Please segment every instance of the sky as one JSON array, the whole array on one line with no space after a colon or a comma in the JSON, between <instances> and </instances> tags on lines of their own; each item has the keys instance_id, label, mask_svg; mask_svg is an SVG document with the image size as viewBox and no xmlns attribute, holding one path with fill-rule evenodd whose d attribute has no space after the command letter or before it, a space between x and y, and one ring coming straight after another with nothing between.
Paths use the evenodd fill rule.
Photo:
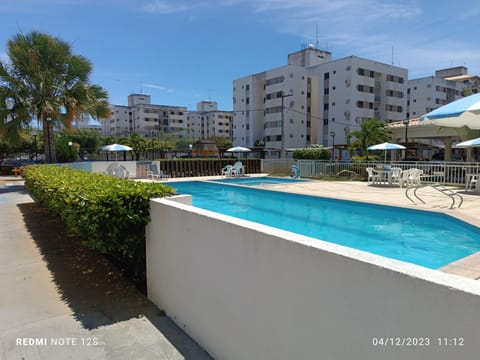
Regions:
<instances>
[{"instance_id":1,"label":"sky","mask_svg":"<svg viewBox=\"0 0 480 360\"><path fill-rule=\"evenodd\" d=\"M0 0L0 59L8 62L7 43L16 34L37 31L49 34L71 44L73 54L85 56L93 63L93 70L90 81L103 87L109 93L110 103L117 105L127 105L127 96L132 93L150 94L153 104L184 106L194 111L198 102L205 100L217 101L220 110L232 110L232 80L285 65L289 54L300 50L310 43L321 49L331 52L333 60L353 55L408 69L410 79L434 75L435 70L456 66L467 66L470 74L480 75L480 47L478 42L480 7L478 0L333 0Z\"/></svg>"}]
</instances>

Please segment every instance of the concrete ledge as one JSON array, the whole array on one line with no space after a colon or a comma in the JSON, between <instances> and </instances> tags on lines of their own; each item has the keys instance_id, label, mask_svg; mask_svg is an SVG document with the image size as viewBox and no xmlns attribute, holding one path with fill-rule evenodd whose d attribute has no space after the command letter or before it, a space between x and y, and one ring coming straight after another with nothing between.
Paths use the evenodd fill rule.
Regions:
<instances>
[{"instance_id":1,"label":"concrete ledge","mask_svg":"<svg viewBox=\"0 0 480 360\"><path fill-rule=\"evenodd\" d=\"M298 358L371 359L402 358L445 359L452 357L463 359L475 358L480 350L477 337L480 332L480 324L474 315L480 311L480 283L472 280L298 235L288 232L162 199L151 201L152 222L147 226L147 270L149 298L168 313L174 321L216 358L241 359L293 359ZM383 348L373 345L375 338L428 338L431 345L422 347L387 346ZM462 337L465 345L459 353L441 346L438 341L445 337Z\"/></svg>"}]
</instances>

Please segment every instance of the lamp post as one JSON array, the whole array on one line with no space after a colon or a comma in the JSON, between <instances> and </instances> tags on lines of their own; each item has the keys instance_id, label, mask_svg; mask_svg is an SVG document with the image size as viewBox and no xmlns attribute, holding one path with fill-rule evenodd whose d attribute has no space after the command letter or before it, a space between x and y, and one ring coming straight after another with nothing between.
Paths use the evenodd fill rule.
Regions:
<instances>
[{"instance_id":1,"label":"lamp post","mask_svg":"<svg viewBox=\"0 0 480 360\"><path fill-rule=\"evenodd\" d=\"M47 164L52 162L51 143L50 128L50 124L52 120L51 117L47 117L46 120L47 140L48 158Z\"/></svg>"},{"instance_id":2,"label":"lamp post","mask_svg":"<svg viewBox=\"0 0 480 360\"><path fill-rule=\"evenodd\" d=\"M151 131L151 142L152 148L151 152L152 160L153 162L155 155L155 150L154 135L154 131Z\"/></svg>"},{"instance_id":3,"label":"lamp post","mask_svg":"<svg viewBox=\"0 0 480 360\"><path fill-rule=\"evenodd\" d=\"M32 135L34 139L34 150L35 162L39 161L38 160L38 156L37 139L38 132L35 128L33 131L32 129Z\"/></svg>"},{"instance_id":4,"label":"lamp post","mask_svg":"<svg viewBox=\"0 0 480 360\"><path fill-rule=\"evenodd\" d=\"M284 98L288 97L293 96L293 93L292 93L285 95L284 96L282 91L281 100L281 147L279 157L283 157L284 155L284 149L285 143L284 139L285 135L284 126Z\"/></svg>"},{"instance_id":5,"label":"lamp post","mask_svg":"<svg viewBox=\"0 0 480 360\"><path fill-rule=\"evenodd\" d=\"M403 123L405 127L405 158L407 157L408 145L408 130L409 120L407 119L406 118L403 122Z\"/></svg>"},{"instance_id":6,"label":"lamp post","mask_svg":"<svg viewBox=\"0 0 480 360\"><path fill-rule=\"evenodd\" d=\"M332 163L335 158L335 136L337 134L333 131L332 130L329 134L332 138L332 157L331 155Z\"/></svg>"}]
</instances>

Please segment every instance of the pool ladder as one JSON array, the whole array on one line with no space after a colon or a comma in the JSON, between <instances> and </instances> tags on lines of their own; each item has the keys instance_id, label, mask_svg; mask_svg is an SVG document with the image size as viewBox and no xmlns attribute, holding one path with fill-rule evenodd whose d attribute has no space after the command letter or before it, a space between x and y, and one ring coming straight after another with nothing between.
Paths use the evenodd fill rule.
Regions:
<instances>
[{"instance_id":1,"label":"pool ladder","mask_svg":"<svg viewBox=\"0 0 480 360\"><path fill-rule=\"evenodd\" d=\"M413 189L413 196L417 199L423 204L427 203L417 195L417 189L422 188L429 187L434 189L451 199L452 202L449 209L455 208L456 199L460 200L456 208L460 208L463 203L463 197L458 193L451 190L440 184L437 183L435 184L418 185L411 187L407 187L405 191L405 195L412 203L416 204L415 200L409 196L409 190Z\"/></svg>"}]
</instances>

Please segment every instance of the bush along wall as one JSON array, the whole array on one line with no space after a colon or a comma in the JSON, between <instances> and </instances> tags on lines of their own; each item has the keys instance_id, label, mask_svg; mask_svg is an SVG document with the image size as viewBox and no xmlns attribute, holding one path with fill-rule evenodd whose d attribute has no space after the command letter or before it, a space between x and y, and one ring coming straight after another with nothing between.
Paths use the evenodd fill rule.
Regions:
<instances>
[{"instance_id":1,"label":"bush along wall","mask_svg":"<svg viewBox=\"0 0 480 360\"><path fill-rule=\"evenodd\" d=\"M330 153L328 149L322 148L309 148L307 149L298 149L294 150L293 154L293 158L296 160L329 160L330 158Z\"/></svg>"},{"instance_id":2,"label":"bush along wall","mask_svg":"<svg viewBox=\"0 0 480 360\"><path fill-rule=\"evenodd\" d=\"M76 234L87 247L108 255L143 289L145 285L145 227L150 220L149 209L149 198L169 196L174 194L173 188L157 183L146 183L110 177L78 170L50 165L26 166L23 170L26 187L36 199L64 221L70 232Z\"/></svg>"}]
</instances>

